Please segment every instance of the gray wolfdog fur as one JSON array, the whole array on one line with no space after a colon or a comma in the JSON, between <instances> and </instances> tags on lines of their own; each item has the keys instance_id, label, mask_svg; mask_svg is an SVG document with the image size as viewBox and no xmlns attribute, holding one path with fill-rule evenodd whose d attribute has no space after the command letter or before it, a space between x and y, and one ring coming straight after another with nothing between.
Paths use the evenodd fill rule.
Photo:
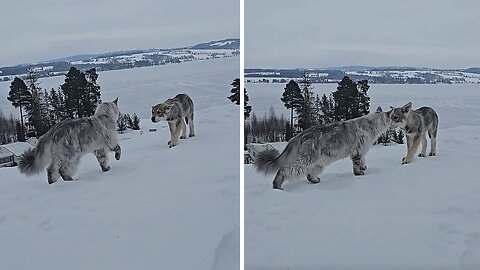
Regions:
<instances>
[{"instance_id":1,"label":"gray wolfdog fur","mask_svg":"<svg viewBox=\"0 0 480 270\"><path fill-rule=\"evenodd\" d=\"M80 158L87 153L94 153L103 171L108 171L110 168L107 162L107 155L108 151L115 151L115 159L119 160L121 155L121 149L117 140L116 129L116 125L119 115L119 110L117 105L118 97L115 101L99 104L93 117L68 120L59 123L52 127L49 131L39 138L36 147L26 151L21 157L19 163L19 167L20 171L28 176L39 173L49 164L47 171L47 175L49 184L55 183L60 176L66 181L73 180L72 175L78 166Z\"/></svg>"},{"instance_id":2,"label":"gray wolfdog fur","mask_svg":"<svg viewBox=\"0 0 480 270\"><path fill-rule=\"evenodd\" d=\"M189 96L185 94L178 94L172 99L168 99L163 103L152 106L152 115L151 120L155 123L164 120L168 122L171 137L168 143L170 148L177 145L179 139L186 139L186 126L188 123L189 129L189 137L195 136L193 119L194 121L194 106L193 102Z\"/></svg>"},{"instance_id":3,"label":"gray wolfdog fur","mask_svg":"<svg viewBox=\"0 0 480 270\"><path fill-rule=\"evenodd\" d=\"M375 140L393 124L388 112L382 112L380 106L376 112L354 119L343 121L322 126L315 126L308 129L297 135L290 140L281 155L277 150L268 150L260 153L255 159L254 164L258 170L268 174L277 172L273 183L273 189L282 189L282 183L291 176L306 173L308 182L319 183L320 181L319 175L326 166L338 160L350 157L353 163L353 174L362 176L367 168L365 160L365 155Z\"/></svg>"},{"instance_id":4,"label":"gray wolfdog fur","mask_svg":"<svg viewBox=\"0 0 480 270\"><path fill-rule=\"evenodd\" d=\"M411 162L417 150L420 143L422 144L422 148L421 153L417 156L422 157L426 157L427 144L426 133L428 133L431 143L431 149L429 156L436 156L436 141L438 126L438 116L432 107L422 107L416 110L411 110L412 105L411 101L402 107L396 108L390 107L392 108L391 117L395 124L401 128L405 132L407 139L407 155L402 160L402 164L407 164Z\"/></svg>"}]
</instances>

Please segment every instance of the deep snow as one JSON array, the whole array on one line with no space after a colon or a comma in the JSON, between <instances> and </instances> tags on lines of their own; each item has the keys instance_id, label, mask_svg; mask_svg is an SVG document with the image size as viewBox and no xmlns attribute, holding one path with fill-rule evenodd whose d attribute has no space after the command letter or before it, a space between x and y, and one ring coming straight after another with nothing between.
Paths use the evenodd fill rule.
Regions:
<instances>
[{"instance_id":1,"label":"deep snow","mask_svg":"<svg viewBox=\"0 0 480 270\"><path fill-rule=\"evenodd\" d=\"M366 157L368 169L365 176L353 176L351 160L346 159L330 165L321 176L322 182L318 184L310 184L302 175L284 184L285 191L273 190L271 185L274 175L266 176L255 171L252 165L245 165L245 269L459 269L480 269L480 183L478 175L478 166L480 159L480 85L372 85L370 91L372 109L381 104L386 109L389 105L400 106L412 100L414 107L433 106L439 115L439 128L436 157L415 158L411 164L401 166L401 159L406 153L406 145L373 146ZM278 113L283 110L279 101L284 85L276 84L246 84L254 111L258 111L261 116L272 103ZM318 92L334 91L336 85L314 85ZM286 143L275 143L275 147L282 150Z\"/></svg>"},{"instance_id":2,"label":"deep snow","mask_svg":"<svg viewBox=\"0 0 480 270\"><path fill-rule=\"evenodd\" d=\"M127 70L102 72L99 76L103 100L110 100L118 96L121 112L140 115L143 133L131 132L119 135L123 158L117 162L110 153L111 170L106 173L102 172L93 155L84 156L72 183L60 181L48 186L45 174L28 178L20 174L17 168L0 169L0 269L239 269L239 109L226 98L229 93L231 80L239 76L238 57L231 58ZM180 92L188 93L196 103L195 124L197 136L180 142L175 148L169 149L167 145L169 134L166 123L152 123L148 120L151 106ZM62 82L63 77L41 79L43 87L56 87ZM148 132L148 128L157 128L158 132ZM5 99L6 93L2 90L0 100Z\"/></svg>"}]
</instances>

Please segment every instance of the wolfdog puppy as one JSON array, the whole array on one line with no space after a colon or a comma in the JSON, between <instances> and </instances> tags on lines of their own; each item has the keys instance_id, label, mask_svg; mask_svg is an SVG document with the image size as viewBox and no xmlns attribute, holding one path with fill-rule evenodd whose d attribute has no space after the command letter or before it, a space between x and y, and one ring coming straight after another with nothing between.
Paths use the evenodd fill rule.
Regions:
<instances>
[{"instance_id":1,"label":"wolfdog puppy","mask_svg":"<svg viewBox=\"0 0 480 270\"><path fill-rule=\"evenodd\" d=\"M194 121L194 106L193 102L189 96L185 94L178 94L172 99L168 99L163 103L152 106L152 114L151 121L155 123L165 119L168 123L171 137L168 143L169 147L171 148L177 145L179 139L186 139L186 126L188 123L189 129L189 137L195 136L193 119Z\"/></svg>"},{"instance_id":2,"label":"wolfdog puppy","mask_svg":"<svg viewBox=\"0 0 480 270\"><path fill-rule=\"evenodd\" d=\"M307 180L313 183L320 183L319 175L324 169L328 165L338 160L350 157L353 163L353 171L354 175L363 175L367 168L365 160L365 156L373 142L393 124L388 112L382 112L382 108L378 107L376 112L354 119L343 121L322 126L315 126L308 129L297 135L290 140L281 155L277 150L269 150L259 153L254 163L258 171L261 171L267 174L277 172L272 184L274 189L282 189L283 182L292 175L299 175L306 172Z\"/></svg>"},{"instance_id":3,"label":"wolfdog puppy","mask_svg":"<svg viewBox=\"0 0 480 270\"><path fill-rule=\"evenodd\" d=\"M107 155L108 151L115 151L115 159L119 160L121 155L121 149L117 139L116 130L116 125L119 115L119 110L117 104L118 98L112 102L100 103L96 109L95 113L92 117L68 120L59 123L53 126L49 131L39 138L36 147L26 151L21 157L19 163L19 167L20 171L28 176L39 173L42 170L49 164L47 171L48 183L51 184L57 181L60 176L66 181L73 180L72 176L78 166L80 158L87 153L94 153L102 170L107 171L111 169L107 162Z\"/></svg>"},{"instance_id":4,"label":"wolfdog puppy","mask_svg":"<svg viewBox=\"0 0 480 270\"><path fill-rule=\"evenodd\" d=\"M431 143L431 149L429 156L436 156L436 141L438 126L438 116L432 107L422 107L416 110L411 110L412 105L411 101L402 107L396 108L392 107L391 117L395 124L401 128L406 135L407 141L407 155L402 160L402 164L407 164L411 162L421 141L422 147L421 153L417 156L422 157L426 157L427 141L425 133L428 133Z\"/></svg>"}]
</instances>

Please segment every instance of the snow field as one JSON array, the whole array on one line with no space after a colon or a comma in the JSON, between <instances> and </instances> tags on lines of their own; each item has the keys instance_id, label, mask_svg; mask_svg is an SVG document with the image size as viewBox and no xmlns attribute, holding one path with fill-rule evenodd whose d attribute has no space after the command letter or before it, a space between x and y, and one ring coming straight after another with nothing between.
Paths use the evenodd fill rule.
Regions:
<instances>
[{"instance_id":1,"label":"snow field","mask_svg":"<svg viewBox=\"0 0 480 270\"><path fill-rule=\"evenodd\" d=\"M72 183L60 181L48 186L45 173L29 178L20 174L17 168L0 169L0 268L7 269L239 269L239 160L238 156L239 108L226 99L230 89L230 82L238 76L238 58L231 58L138 69L104 72L100 73L99 83L102 87L102 99L109 100L119 96L119 106L122 112L132 114L136 112L141 118L141 125L144 135L132 131L119 135L122 152L121 161L116 161L110 153L110 172L103 173L93 155L84 156ZM191 96L196 105L195 120L196 136L179 142L176 147L169 149L167 143L170 135L166 123L150 123L151 105L174 96L180 92L185 92ZM58 83L59 77L42 80L42 86ZM156 128L158 132L147 132L151 128Z\"/></svg>"},{"instance_id":2,"label":"snow field","mask_svg":"<svg viewBox=\"0 0 480 270\"><path fill-rule=\"evenodd\" d=\"M318 184L311 184L302 176L294 178L284 184L285 191L273 190L271 185L274 175L266 176L255 171L252 165L245 165L245 266L249 269L480 269L480 183L477 170L480 150L480 92L477 85L448 85L428 86L422 85L371 85L370 92L372 109L381 104L386 109L390 105L399 106L411 101L414 107L431 106L436 109L439 116L439 130L437 142L437 157L415 158L411 164L401 166L401 159L406 153L406 145L373 146L366 157L368 169L365 176L354 176L350 159L341 160L327 167L321 176L322 182ZM272 103L278 113L282 110L280 101L276 102L284 90L278 85L267 88L263 85L247 85L253 110L262 115ZM315 85L316 91L331 92L336 85ZM275 143L275 147L282 151L287 143Z\"/></svg>"}]
</instances>

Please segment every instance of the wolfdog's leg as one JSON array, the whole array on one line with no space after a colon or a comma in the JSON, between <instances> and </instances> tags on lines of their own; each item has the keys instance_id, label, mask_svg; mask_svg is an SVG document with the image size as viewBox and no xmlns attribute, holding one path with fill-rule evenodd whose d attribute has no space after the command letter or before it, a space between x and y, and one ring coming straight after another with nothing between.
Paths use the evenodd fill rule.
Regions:
<instances>
[{"instance_id":1,"label":"wolfdog's leg","mask_svg":"<svg viewBox=\"0 0 480 270\"><path fill-rule=\"evenodd\" d=\"M47 173L48 183L51 184L55 183L57 181L60 176L59 169L60 165L58 161L54 159L47 168Z\"/></svg>"},{"instance_id":2,"label":"wolfdog's leg","mask_svg":"<svg viewBox=\"0 0 480 270\"><path fill-rule=\"evenodd\" d=\"M282 190L284 189L281 187L287 176L286 173L286 169L283 167L279 169L272 183L273 185L273 189L277 189Z\"/></svg>"},{"instance_id":3,"label":"wolfdog's leg","mask_svg":"<svg viewBox=\"0 0 480 270\"><path fill-rule=\"evenodd\" d=\"M100 166L102 170L102 171L106 172L110 170L111 168L108 164L108 156L106 151L102 148L94 151L94 153Z\"/></svg>"},{"instance_id":4,"label":"wolfdog's leg","mask_svg":"<svg viewBox=\"0 0 480 270\"><path fill-rule=\"evenodd\" d=\"M177 145L180 137L184 122L182 119L181 119L176 122L176 123L174 132L171 139L170 148L171 148Z\"/></svg>"},{"instance_id":5,"label":"wolfdog's leg","mask_svg":"<svg viewBox=\"0 0 480 270\"><path fill-rule=\"evenodd\" d=\"M120 159L121 155L121 148L117 139L115 135L107 135L105 138L105 143L107 147L108 148L104 149L107 153L108 151L109 150L115 152L115 157L118 161Z\"/></svg>"},{"instance_id":6,"label":"wolfdog's leg","mask_svg":"<svg viewBox=\"0 0 480 270\"><path fill-rule=\"evenodd\" d=\"M435 133L433 129L429 129L428 132L431 142L431 150L429 154L429 156L435 156L436 154L436 131Z\"/></svg>"},{"instance_id":7,"label":"wolfdog's leg","mask_svg":"<svg viewBox=\"0 0 480 270\"><path fill-rule=\"evenodd\" d=\"M364 159L361 154L355 154L351 156L352 161L353 165L353 171L354 175L364 175L364 170L362 170L362 159Z\"/></svg>"},{"instance_id":8,"label":"wolfdog's leg","mask_svg":"<svg viewBox=\"0 0 480 270\"><path fill-rule=\"evenodd\" d=\"M175 131L175 123L170 121L168 122L170 133L170 137L171 135L169 142L168 140L168 145L170 145L173 139L173 135Z\"/></svg>"},{"instance_id":9,"label":"wolfdog's leg","mask_svg":"<svg viewBox=\"0 0 480 270\"><path fill-rule=\"evenodd\" d=\"M406 135L407 145L407 154L408 152L408 148L409 150L413 142L413 140L411 136ZM406 158L406 156L402 158L402 163Z\"/></svg>"},{"instance_id":10,"label":"wolfdog's leg","mask_svg":"<svg viewBox=\"0 0 480 270\"><path fill-rule=\"evenodd\" d=\"M182 127L183 125L182 130L182 136L181 134L180 139L184 139L188 138L186 136L186 125L187 127L186 120L187 122L186 117L182 117L182 123L183 121Z\"/></svg>"},{"instance_id":11,"label":"wolfdog's leg","mask_svg":"<svg viewBox=\"0 0 480 270\"><path fill-rule=\"evenodd\" d=\"M318 164L308 169L307 172L307 180L312 183L319 183L321 180L319 176L322 172L324 167Z\"/></svg>"},{"instance_id":12,"label":"wolfdog's leg","mask_svg":"<svg viewBox=\"0 0 480 270\"><path fill-rule=\"evenodd\" d=\"M77 158L73 160L68 162L64 161L62 165L59 170L61 176L64 181L70 181L74 180L72 176L75 172L78 166L80 158Z\"/></svg>"},{"instance_id":13,"label":"wolfdog's leg","mask_svg":"<svg viewBox=\"0 0 480 270\"><path fill-rule=\"evenodd\" d=\"M367 169L366 160L365 162L365 157L363 154L361 157L360 164L360 168L362 171L366 171Z\"/></svg>"},{"instance_id":14,"label":"wolfdog's leg","mask_svg":"<svg viewBox=\"0 0 480 270\"><path fill-rule=\"evenodd\" d=\"M408 150L406 158L402 161L402 165L410 163L412 161L415 154L417 150L420 143L421 138L420 135L418 135L413 138L413 140L411 146Z\"/></svg>"},{"instance_id":15,"label":"wolfdog's leg","mask_svg":"<svg viewBox=\"0 0 480 270\"><path fill-rule=\"evenodd\" d=\"M194 125L194 120L193 111L188 117L189 133L189 137L193 137L195 136Z\"/></svg>"},{"instance_id":16,"label":"wolfdog's leg","mask_svg":"<svg viewBox=\"0 0 480 270\"><path fill-rule=\"evenodd\" d=\"M421 143L422 147L421 153L419 153L418 157L426 157L427 141L425 132L424 134L423 132L420 136Z\"/></svg>"}]
</instances>

